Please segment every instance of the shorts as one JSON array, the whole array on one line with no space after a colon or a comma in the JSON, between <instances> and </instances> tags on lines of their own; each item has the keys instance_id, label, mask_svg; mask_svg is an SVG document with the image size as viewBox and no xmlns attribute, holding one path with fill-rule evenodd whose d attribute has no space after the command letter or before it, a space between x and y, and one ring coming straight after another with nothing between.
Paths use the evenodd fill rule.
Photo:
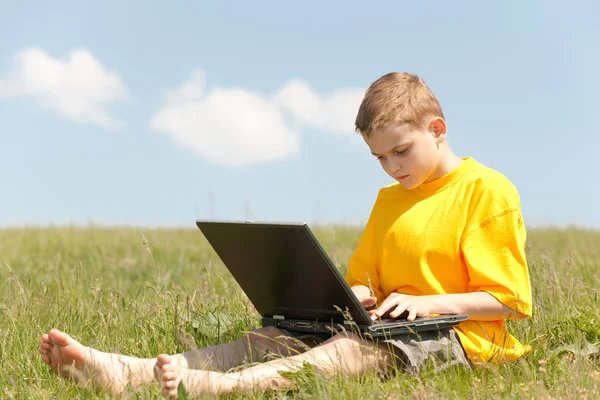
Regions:
<instances>
[{"instance_id":1,"label":"shorts","mask_svg":"<svg viewBox=\"0 0 600 400\"><path fill-rule=\"evenodd\" d=\"M419 373L427 364L431 364L436 372L444 370L456 365L464 366L470 369L472 365L455 331L451 327L443 330L428 331L393 337L383 341L395 347L396 355L399 356L408 372L415 374Z\"/></svg>"},{"instance_id":2,"label":"shorts","mask_svg":"<svg viewBox=\"0 0 600 400\"><path fill-rule=\"evenodd\" d=\"M472 364L463 348L455 331L451 328L448 329L418 332L376 339L364 339L371 341L378 341L388 344L400 362L399 364L405 372L415 375L431 364L436 372L442 371L457 364L471 369ZM285 335L313 346L319 345L332 337L331 335L294 332L282 330Z\"/></svg>"}]
</instances>

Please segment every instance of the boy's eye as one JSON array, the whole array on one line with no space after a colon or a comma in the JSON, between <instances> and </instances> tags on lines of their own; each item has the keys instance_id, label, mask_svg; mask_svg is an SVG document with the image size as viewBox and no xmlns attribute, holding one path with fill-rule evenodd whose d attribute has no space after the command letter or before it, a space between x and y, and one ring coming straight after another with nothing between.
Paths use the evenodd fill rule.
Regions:
<instances>
[{"instance_id":1,"label":"boy's eye","mask_svg":"<svg viewBox=\"0 0 600 400\"><path fill-rule=\"evenodd\" d=\"M407 153L410 148L406 148L406 149L400 151L396 151L397 156L398 155L402 155L406 153Z\"/></svg>"}]
</instances>

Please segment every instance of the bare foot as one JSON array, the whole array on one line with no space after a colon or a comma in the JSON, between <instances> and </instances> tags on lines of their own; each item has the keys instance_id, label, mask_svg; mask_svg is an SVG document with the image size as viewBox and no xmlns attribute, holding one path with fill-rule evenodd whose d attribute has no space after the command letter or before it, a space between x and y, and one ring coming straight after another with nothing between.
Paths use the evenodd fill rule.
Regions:
<instances>
[{"instance_id":1,"label":"bare foot","mask_svg":"<svg viewBox=\"0 0 600 400\"><path fill-rule=\"evenodd\" d=\"M178 370L176 370L175 366L170 356L165 354L158 355L154 370L154 374L156 379L160 385L162 394L167 398L172 399L177 399L178 393L178 387L181 377Z\"/></svg>"},{"instance_id":2,"label":"bare foot","mask_svg":"<svg viewBox=\"0 0 600 400\"><path fill-rule=\"evenodd\" d=\"M165 354L162 354L158 356L154 369L155 376L160 385L162 393L166 398L173 399L177 399L178 395L178 386L182 381L188 395L194 397L201 396L208 393L217 394L222 394L231 393L236 386L237 382L236 377L240 374L231 373L227 374L201 370L192 370L184 367L180 367L174 362L173 357Z\"/></svg>"},{"instance_id":3,"label":"bare foot","mask_svg":"<svg viewBox=\"0 0 600 400\"><path fill-rule=\"evenodd\" d=\"M91 387L95 389L107 389L115 393L121 393L129 383L136 386L152 383L152 374L151 370L154 360L148 359L138 359L116 354L104 353L83 345L65 333L53 329L47 334L43 334L40 346L40 351L43 361L52 368L55 373L63 378L72 379L81 387Z\"/></svg>"}]
</instances>

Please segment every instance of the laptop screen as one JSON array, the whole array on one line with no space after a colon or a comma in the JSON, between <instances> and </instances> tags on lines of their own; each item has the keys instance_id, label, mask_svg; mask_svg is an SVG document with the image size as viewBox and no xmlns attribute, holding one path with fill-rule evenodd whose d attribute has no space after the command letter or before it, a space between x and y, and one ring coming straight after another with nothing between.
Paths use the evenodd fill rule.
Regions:
<instances>
[{"instance_id":1,"label":"laptop screen","mask_svg":"<svg viewBox=\"0 0 600 400\"><path fill-rule=\"evenodd\" d=\"M286 224L251 222L205 221L198 220L196 224L262 317L282 316L286 318L342 322L347 318L337 308L346 311L356 323L371 323L367 313L351 294L349 288L306 224Z\"/></svg>"}]
</instances>

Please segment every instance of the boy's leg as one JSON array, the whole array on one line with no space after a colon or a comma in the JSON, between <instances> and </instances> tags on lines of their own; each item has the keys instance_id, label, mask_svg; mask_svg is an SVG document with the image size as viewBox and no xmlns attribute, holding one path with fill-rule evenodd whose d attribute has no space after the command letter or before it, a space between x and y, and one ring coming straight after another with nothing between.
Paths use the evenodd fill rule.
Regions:
<instances>
[{"instance_id":1,"label":"boy's leg","mask_svg":"<svg viewBox=\"0 0 600 400\"><path fill-rule=\"evenodd\" d=\"M304 362L308 362L319 371L329 376L341 374L347 376L359 376L371 371L384 372L397 361L397 357L388 344L366 341L351 333L341 333L305 353L267 362L235 373L222 373L182 368L178 370L173 364L173 359L166 355L160 355L157 360L156 373L164 394L168 397L176 398L178 385L181 380L189 394L196 396L206 393L229 393L233 391L250 391L255 388L261 389L274 388L291 385L293 383L279 375L283 371L295 371L300 370Z\"/></svg>"},{"instance_id":2,"label":"boy's leg","mask_svg":"<svg viewBox=\"0 0 600 400\"><path fill-rule=\"evenodd\" d=\"M74 379L79 385L107 389L117 393L121 392L128 384L134 387L144 386L154 381L153 367L156 363L156 358L145 359L103 352L84 346L63 332L54 329L42 336L40 351L44 362L48 365L60 376ZM171 356L171 366L176 369L184 367L192 369L202 367L217 369L228 369L249 361L260 360L267 354L278 353L284 357L307 350L303 344L283 335L277 328L268 327L258 329L238 341L208 348Z\"/></svg>"},{"instance_id":3,"label":"boy's leg","mask_svg":"<svg viewBox=\"0 0 600 400\"><path fill-rule=\"evenodd\" d=\"M191 369L199 369L221 371L228 371L237 367L265 361L269 358L278 358L301 354L313 346L288 336L276 327L264 327L251 332L240 339L232 342L204 348L197 349L170 357L179 365Z\"/></svg>"}]
</instances>

